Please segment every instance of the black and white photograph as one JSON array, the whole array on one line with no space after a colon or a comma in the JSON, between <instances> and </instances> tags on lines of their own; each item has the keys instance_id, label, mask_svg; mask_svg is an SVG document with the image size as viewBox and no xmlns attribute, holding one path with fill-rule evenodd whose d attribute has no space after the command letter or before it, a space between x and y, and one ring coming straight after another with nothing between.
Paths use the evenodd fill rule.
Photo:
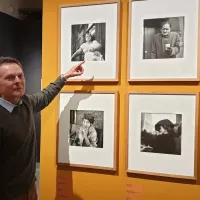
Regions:
<instances>
[{"instance_id":1,"label":"black and white photograph","mask_svg":"<svg viewBox=\"0 0 200 200\"><path fill-rule=\"evenodd\" d=\"M199 0L187 1L183 4L182 0L169 0L165 1L165 6L163 6L163 1L157 0L148 0L146 1L132 1L130 5L129 30L129 41L130 41L128 77L130 82L135 81L186 81L198 81L200 77L198 70L199 67L198 62L198 54L199 46L198 42L199 22Z\"/></svg>"},{"instance_id":2,"label":"black and white photograph","mask_svg":"<svg viewBox=\"0 0 200 200\"><path fill-rule=\"evenodd\" d=\"M106 23L93 23L89 24L80 24L72 25L71 28L71 61L105 61L106 59L105 51L106 33Z\"/></svg>"},{"instance_id":3,"label":"black and white photograph","mask_svg":"<svg viewBox=\"0 0 200 200\"><path fill-rule=\"evenodd\" d=\"M103 148L103 127L104 113L103 111L99 111L79 110L70 110L70 146L92 147L95 148Z\"/></svg>"},{"instance_id":4,"label":"black and white photograph","mask_svg":"<svg viewBox=\"0 0 200 200\"><path fill-rule=\"evenodd\" d=\"M93 91L85 91L83 90L79 92L61 92L60 96L60 100L59 113L60 113L58 129L58 164L65 164L68 166L87 167L96 169L103 169L116 170L116 137L117 131L116 127L117 105L117 93L113 92L109 92L101 91L97 92Z\"/></svg>"},{"instance_id":5,"label":"black and white photograph","mask_svg":"<svg viewBox=\"0 0 200 200\"><path fill-rule=\"evenodd\" d=\"M182 114L166 113L146 113L142 112L141 115L141 152L148 152L155 153L168 154L181 155L181 145L182 123Z\"/></svg>"},{"instance_id":6,"label":"black and white photograph","mask_svg":"<svg viewBox=\"0 0 200 200\"><path fill-rule=\"evenodd\" d=\"M198 132L196 124L198 124L198 109L199 93L177 93L161 92L157 93L151 92L130 92L127 99L128 103L129 116L128 117L128 134L127 143L128 147L127 156L127 171L131 173L138 173L163 176L167 177L184 178L184 177L194 179L196 176L195 164L196 166L197 138Z\"/></svg>"},{"instance_id":7,"label":"black and white photograph","mask_svg":"<svg viewBox=\"0 0 200 200\"><path fill-rule=\"evenodd\" d=\"M152 19L144 19L144 31L143 52L143 59L159 59L180 58L184 58L184 25L185 17L183 16L179 16L177 17L158 18Z\"/></svg>"},{"instance_id":8,"label":"black and white photograph","mask_svg":"<svg viewBox=\"0 0 200 200\"><path fill-rule=\"evenodd\" d=\"M117 130L116 125L117 123L116 119L117 113L117 93L110 91L112 92L99 91L97 92L93 91L83 90L79 92L61 92L60 97L59 115L58 134L58 163L72 166L102 169L111 170L116 170L116 138Z\"/></svg>"},{"instance_id":9,"label":"black and white photograph","mask_svg":"<svg viewBox=\"0 0 200 200\"><path fill-rule=\"evenodd\" d=\"M91 79L96 82L109 81L118 81L119 77L119 55L120 25L121 21L119 17L121 13L119 12L120 8L120 1L115 1L109 2L105 1L97 4L93 2L81 4L77 4L74 6L70 5L70 6L65 5L60 8L59 33L60 37L59 46L59 61L60 73L64 73L69 70L69 66L77 65L79 62L83 62L84 70L84 74L81 76L73 77L69 80L70 82L83 81L90 81Z\"/></svg>"}]
</instances>

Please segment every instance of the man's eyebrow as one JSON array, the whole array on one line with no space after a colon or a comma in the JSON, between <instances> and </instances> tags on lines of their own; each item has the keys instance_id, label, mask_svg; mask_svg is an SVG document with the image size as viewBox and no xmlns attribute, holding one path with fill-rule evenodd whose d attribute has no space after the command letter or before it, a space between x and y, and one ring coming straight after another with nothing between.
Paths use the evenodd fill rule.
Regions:
<instances>
[{"instance_id":1,"label":"man's eyebrow","mask_svg":"<svg viewBox=\"0 0 200 200\"><path fill-rule=\"evenodd\" d=\"M7 74L5 77L5 78L15 76L14 74Z\"/></svg>"},{"instance_id":2,"label":"man's eyebrow","mask_svg":"<svg viewBox=\"0 0 200 200\"><path fill-rule=\"evenodd\" d=\"M19 73L15 75L16 74L7 74L5 77L5 78L14 76L18 75L16 76L23 75L25 74L22 72Z\"/></svg>"}]
</instances>

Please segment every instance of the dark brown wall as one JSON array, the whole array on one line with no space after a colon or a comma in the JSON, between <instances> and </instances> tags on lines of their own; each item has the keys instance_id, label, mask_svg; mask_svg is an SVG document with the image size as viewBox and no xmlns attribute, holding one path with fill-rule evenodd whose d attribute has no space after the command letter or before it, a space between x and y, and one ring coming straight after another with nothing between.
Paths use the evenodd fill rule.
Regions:
<instances>
[{"instance_id":1,"label":"dark brown wall","mask_svg":"<svg viewBox=\"0 0 200 200\"><path fill-rule=\"evenodd\" d=\"M37 92L41 90L41 74L42 66L41 62L42 54L42 21L39 17L33 18L35 17L30 17L29 19L22 21L0 12L0 56L11 56L17 58L22 64L25 75L26 81L26 93L31 94ZM37 137L38 153L38 163L40 159L40 114L37 114L35 118L36 124Z\"/></svg>"}]
</instances>

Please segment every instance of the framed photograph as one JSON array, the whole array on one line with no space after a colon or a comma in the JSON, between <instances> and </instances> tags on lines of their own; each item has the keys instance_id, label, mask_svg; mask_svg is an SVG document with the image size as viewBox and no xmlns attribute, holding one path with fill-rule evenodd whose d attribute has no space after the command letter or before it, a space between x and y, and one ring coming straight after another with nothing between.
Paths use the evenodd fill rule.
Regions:
<instances>
[{"instance_id":1,"label":"framed photograph","mask_svg":"<svg viewBox=\"0 0 200 200\"><path fill-rule=\"evenodd\" d=\"M188 1L182 2L182 0L167 0L163 5L163 1L157 0L143 0L139 1L131 0L129 2L130 9L129 22L129 56L128 60L129 64L128 71L128 77L129 81L199 81L200 79L198 55L199 49L199 5L199 0Z\"/></svg>"},{"instance_id":2,"label":"framed photograph","mask_svg":"<svg viewBox=\"0 0 200 200\"><path fill-rule=\"evenodd\" d=\"M89 3L68 5L64 5L60 7L59 18L60 18L59 37L60 35L59 44L59 60L60 74L64 73L69 70L72 66L84 61L84 74L80 77L74 77L68 81L85 81L89 80L98 81L118 81L119 55L118 56L119 46L119 38L120 6L120 1L116 0L108 0L108 1Z\"/></svg>"},{"instance_id":3,"label":"framed photograph","mask_svg":"<svg viewBox=\"0 0 200 200\"><path fill-rule=\"evenodd\" d=\"M178 93L174 94L162 93L138 93L130 92L127 98L128 104L128 126L127 149L127 172L130 173L153 175L170 177L188 179L196 179L197 171L197 143L198 121L198 112L199 94L188 94Z\"/></svg>"},{"instance_id":4,"label":"framed photograph","mask_svg":"<svg viewBox=\"0 0 200 200\"><path fill-rule=\"evenodd\" d=\"M114 92L94 92L90 93L82 91L80 93L76 92L62 92L59 97L59 108L58 143L58 152L57 161L58 165L62 165L79 167L103 169L116 171L116 153L117 121L117 108L118 94Z\"/></svg>"}]
</instances>

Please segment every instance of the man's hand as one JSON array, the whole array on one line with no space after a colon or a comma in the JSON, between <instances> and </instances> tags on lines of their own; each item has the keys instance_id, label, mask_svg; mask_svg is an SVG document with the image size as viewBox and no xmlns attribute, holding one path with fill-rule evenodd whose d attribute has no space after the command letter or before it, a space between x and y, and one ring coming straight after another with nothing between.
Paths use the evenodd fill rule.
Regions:
<instances>
[{"instance_id":1,"label":"man's hand","mask_svg":"<svg viewBox=\"0 0 200 200\"><path fill-rule=\"evenodd\" d=\"M172 55L173 49L171 47L167 47L166 50L166 51L170 57Z\"/></svg>"},{"instance_id":2,"label":"man's hand","mask_svg":"<svg viewBox=\"0 0 200 200\"><path fill-rule=\"evenodd\" d=\"M69 71L64 74L63 73L63 78L68 79L68 78L82 75L84 71L84 69L82 65L82 63L83 65L85 61L82 62L72 67Z\"/></svg>"}]
</instances>

